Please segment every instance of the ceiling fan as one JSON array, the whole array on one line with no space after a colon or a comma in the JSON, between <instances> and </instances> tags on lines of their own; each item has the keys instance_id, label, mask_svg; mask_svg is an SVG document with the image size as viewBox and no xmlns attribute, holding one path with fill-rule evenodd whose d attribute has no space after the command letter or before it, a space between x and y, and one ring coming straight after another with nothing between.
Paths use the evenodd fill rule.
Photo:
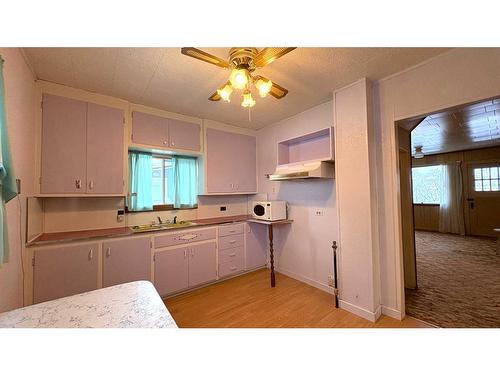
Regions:
<instances>
[{"instance_id":1,"label":"ceiling fan","mask_svg":"<svg viewBox=\"0 0 500 375\"><path fill-rule=\"evenodd\" d=\"M256 103L252 96L250 88L252 83L259 92L260 97L265 97L269 94L275 98L280 99L287 95L288 90L266 78L259 75L253 75L256 69L266 66L281 57L295 49L297 47L268 47L259 51L255 48L251 47L239 47L231 48L229 52L229 60L227 61L196 48L192 47L183 47L180 52L183 54L223 68L231 70L228 81L219 87L208 99L212 101L216 101L223 100L230 103L230 96L234 89L243 90L241 106L248 108L253 107Z\"/></svg>"}]
</instances>

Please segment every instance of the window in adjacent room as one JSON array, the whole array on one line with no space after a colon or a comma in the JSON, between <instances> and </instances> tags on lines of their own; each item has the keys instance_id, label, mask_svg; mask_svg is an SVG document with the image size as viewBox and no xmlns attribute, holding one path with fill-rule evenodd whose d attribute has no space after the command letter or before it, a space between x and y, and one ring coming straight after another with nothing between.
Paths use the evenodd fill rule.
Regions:
<instances>
[{"instance_id":1,"label":"window in adjacent room","mask_svg":"<svg viewBox=\"0 0 500 375\"><path fill-rule=\"evenodd\" d=\"M176 155L172 156L157 155L149 153L131 151L129 154L129 190L128 211L146 211L191 208L197 207L198 169L196 158Z\"/></svg>"},{"instance_id":2,"label":"window in adjacent room","mask_svg":"<svg viewBox=\"0 0 500 375\"><path fill-rule=\"evenodd\" d=\"M442 193L444 167L440 165L432 165L434 166L413 167L412 170L413 203L418 204L440 204Z\"/></svg>"},{"instance_id":3,"label":"window in adjacent room","mask_svg":"<svg viewBox=\"0 0 500 375\"><path fill-rule=\"evenodd\" d=\"M485 192L492 191L496 192L500 191L500 166L496 166L492 167L473 168L474 182L474 190L480 192Z\"/></svg>"}]
</instances>

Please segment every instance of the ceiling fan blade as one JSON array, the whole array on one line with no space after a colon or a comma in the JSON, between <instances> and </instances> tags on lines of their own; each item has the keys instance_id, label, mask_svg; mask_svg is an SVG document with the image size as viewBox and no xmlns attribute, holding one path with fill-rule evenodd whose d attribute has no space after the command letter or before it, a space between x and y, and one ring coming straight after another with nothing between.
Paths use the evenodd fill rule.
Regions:
<instances>
[{"instance_id":1,"label":"ceiling fan blade","mask_svg":"<svg viewBox=\"0 0 500 375\"><path fill-rule=\"evenodd\" d=\"M181 53L187 56L195 58L214 65L224 68L229 68L230 64L226 61L216 56L210 54L199 49L192 47L181 47Z\"/></svg>"},{"instance_id":2,"label":"ceiling fan blade","mask_svg":"<svg viewBox=\"0 0 500 375\"><path fill-rule=\"evenodd\" d=\"M254 63L257 67L263 67L271 63L277 59L294 50L297 47L267 47L260 51L253 59Z\"/></svg>"},{"instance_id":3,"label":"ceiling fan blade","mask_svg":"<svg viewBox=\"0 0 500 375\"><path fill-rule=\"evenodd\" d=\"M219 101L221 98L217 91L213 93L208 99L211 101Z\"/></svg>"}]
</instances>

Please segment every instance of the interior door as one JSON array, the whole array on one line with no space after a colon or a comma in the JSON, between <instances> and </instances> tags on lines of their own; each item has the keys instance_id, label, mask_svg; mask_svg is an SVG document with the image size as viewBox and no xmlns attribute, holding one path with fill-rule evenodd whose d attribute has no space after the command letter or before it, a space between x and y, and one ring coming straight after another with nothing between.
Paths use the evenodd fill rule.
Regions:
<instances>
[{"instance_id":1,"label":"interior door","mask_svg":"<svg viewBox=\"0 0 500 375\"><path fill-rule=\"evenodd\" d=\"M88 103L87 118L87 192L97 194L119 194L123 193L124 187L123 181L124 139L124 114L122 110L108 107L92 103Z\"/></svg>"},{"instance_id":2,"label":"interior door","mask_svg":"<svg viewBox=\"0 0 500 375\"><path fill-rule=\"evenodd\" d=\"M41 184L41 193L86 193L86 126L87 102L46 94L43 96L42 133Z\"/></svg>"},{"instance_id":3,"label":"interior door","mask_svg":"<svg viewBox=\"0 0 500 375\"><path fill-rule=\"evenodd\" d=\"M138 238L128 238L119 240L107 241L103 242L103 287L106 287L129 282L143 280L151 280L151 262L150 237L140 237Z\"/></svg>"},{"instance_id":4,"label":"interior door","mask_svg":"<svg viewBox=\"0 0 500 375\"><path fill-rule=\"evenodd\" d=\"M200 125L196 124L173 119L168 119L169 129L169 141L170 143L169 147L173 148L196 151L201 151L200 136Z\"/></svg>"},{"instance_id":5,"label":"interior door","mask_svg":"<svg viewBox=\"0 0 500 375\"><path fill-rule=\"evenodd\" d=\"M466 198L468 212L470 232L471 235L496 237L493 228L500 228L500 161L495 163L472 163L468 165L468 190Z\"/></svg>"},{"instance_id":6,"label":"interior door","mask_svg":"<svg viewBox=\"0 0 500 375\"><path fill-rule=\"evenodd\" d=\"M216 263L216 242L208 242L210 243L194 244L190 247L189 270L189 286L193 286L208 282L216 279L217 264Z\"/></svg>"}]
</instances>

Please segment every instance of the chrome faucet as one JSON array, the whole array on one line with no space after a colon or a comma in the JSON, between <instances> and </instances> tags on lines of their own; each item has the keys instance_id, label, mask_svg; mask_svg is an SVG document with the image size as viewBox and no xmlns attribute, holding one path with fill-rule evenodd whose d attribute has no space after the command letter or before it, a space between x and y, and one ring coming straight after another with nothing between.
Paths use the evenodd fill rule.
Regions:
<instances>
[{"instance_id":1,"label":"chrome faucet","mask_svg":"<svg viewBox=\"0 0 500 375\"><path fill-rule=\"evenodd\" d=\"M174 216L173 220L173 224L176 224L177 222L177 216Z\"/></svg>"}]
</instances>

